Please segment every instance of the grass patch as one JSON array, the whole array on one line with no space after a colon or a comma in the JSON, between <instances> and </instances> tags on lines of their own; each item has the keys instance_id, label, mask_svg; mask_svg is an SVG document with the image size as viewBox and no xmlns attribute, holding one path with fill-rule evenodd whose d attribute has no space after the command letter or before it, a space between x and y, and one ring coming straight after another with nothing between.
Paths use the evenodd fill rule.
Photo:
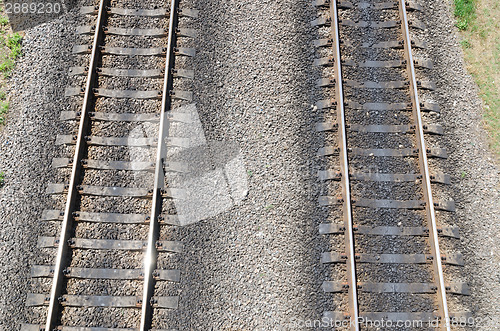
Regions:
<instances>
[{"instance_id":1,"label":"grass patch","mask_svg":"<svg viewBox=\"0 0 500 331\"><path fill-rule=\"evenodd\" d=\"M9 103L6 101L1 101L0 104L0 125L4 124L6 120L6 118L8 111L9 107Z\"/></svg>"},{"instance_id":2,"label":"grass patch","mask_svg":"<svg viewBox=\"0 0 500 331\"><path fill-rule=\"evenodd\" d=\"M15 65L15 60L21 55L22 43L22 37L19 33L15 33L10 35L4 36L0 36L0 41L3 46L7 48L7 54L2 54L2 60L0 63L0 71L5 75L3 76L8 77Z\"/></svg>"},{"instance_id":3,"label":"grass patch","mask_svg":"<svg viewBox=\"0 0 500 331\"><path fill-rule=\"evenodd\" d=\"M469 41L467 40L463 40L461 41L460 42L461 46L465 49L467 49L471 47L471 45Z\"/></svg>"},{"instance_id":4,"label":"grass patch","mask_svg":"<svg viewBox=\"0 0 500 331\"><path fill-rule=\"evenodd\" d=\"M13 69L15 67L16 59L22 55L22 36L18 33L13 33L10 27L8 18L5 14L3 5L3 1L0 0L0 74L0 125L4 124L6 121L7 114L9 107L8 99L6 93L4 92L7 79L10 76Z\"/></svg>"},{"instance_id":5,"label":"grass patch","mask_svg":"<svg viewBox=\"0 0 500 331\"><path fill-rule=\"evenodd\" d=\"M476 0L454 0L455 6L454 14L457 18L456 26L461 30L467 30L474 19L476 18L475 5Z\"/></svg>"},{"instance_id":6,"label":"grass patch","mask_svg":"<svg viewBox=\"0 0 500 331\"><path fill-rule=\"evenodd\" d=\"M483 118L491 139L491 146L500 160L500 2L497 0L454 0L455 6L454 14L457 20L456 25L461 31L463 40L461 42L464 52L468 70L472 75L480 90L480 95L484 102L484 109Z\"/></svg>"},{"instance_id":7,"label":"grass patch","mask_svg":"<svg viewBox=\"0 0 500 331\"><path fill-rule=\"evenodd\" d=\"M18 33L14 33L14 34L8 36L6 42L7 47L10 49L10 53L9 57L15 60L17 57L21 56L21 50L22 46L21 44L22 40L22 36Z\"/></svg>"}]
</instances>

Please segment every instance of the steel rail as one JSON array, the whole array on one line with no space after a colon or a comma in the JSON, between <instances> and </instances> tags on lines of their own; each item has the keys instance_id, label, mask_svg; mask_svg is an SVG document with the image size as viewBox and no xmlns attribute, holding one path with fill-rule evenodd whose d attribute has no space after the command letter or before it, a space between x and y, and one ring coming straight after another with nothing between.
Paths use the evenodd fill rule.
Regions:
<instances>
[{"instance_id":1,"label":"steel rail","mask_svg":"<svg viewBox=\"0 0 500 331\"><path fill-rule=\"evenodd\" d=\"M75 210L75 204L78 193L76 188L78 179L80 176L82 168L80 161L84 154L86 146L84 136L88 130L89 120L88 114L92 96L91 92L96 79L96 66L99 43L102 37L102 27L106 11L105 6L106 0L100 0L96 25L93 42L89 67L84 95L83 104L81 110L81 115L77 137L71 175L66 202L57 252L53 278L45 327L45 331L49 331L54 328L57 321L60 306L59 301L64 277L63 272L67 258L68 250L68 240L70 236L73 223L73 213Z\"/></svg>"},{"instance_id":2,"label":"steel rail","mask_svg":"<svg viewBox=\"0 0 500 331\"><path fill-rule=\"evenodd\" d=\"M410 81L410 95L412 103L413 114L415 118L416 126L416 135L419 154L419 165L422 176L422 182L424 194L424 201L426 201L425 211L429 222L429 238L431 249L431 254L433 257L433 267L437 283L438 307L441 320L441 329L450 330L450 319L447 305L446 290L443 274L440 249L438 239L437 226L428 165L426 147L424 137L423 126L414 65L411 46L405 0L399 0L399 10L401 18L401 23L404 40L404 51L407 62L407 68Z\"/></svg>"},{"instance_id":3,"label":"steel rail","mask_svg":"<svg viewBox=\"0 0 500 331\"><path fill-rule=\"evenodd\" d=\"M153 272L156 268L157 256L156 242L159 238L159 233L160 229L158 219L160 215L162 207L162 197L161 192L164 187L164 182L165 178L163 166L163 162L166 157L166 139L168 135L168 120L166 112L170 109L170 104L171 100L169 92L172 89L173 77L171 70L174 65L174 56L173 51L176 41L176 35L175 30L178 20L178 6L179 0L171 0L168 38L168 42L166 54L165 71L159 129L153 193L147 249L144 261L144 286L140 327L140 331L145 331L151 329L152 317L152 304L151 300L154 292L154 287L155 281L153 276Z\"/></svg>"},{"instance_id":4,"label":"steel rail","mask_svg":"<svg viewBox=\"0 0 500 331\"><path fill-rule=\"evenodd\" d=\"M343 213L345 232L345 241L347 257L346 266L347 264L348 295L350 322L350 329L358 331L359 329L358 321L359 313L358 309L356 271L354 244L354 234L352 216L352 210L350 186L346 128L343 89L341 61L339 27L337 0L331 0L330 4L331 30L333 43L334 58L336 105L338 127L339 145L340 168L342 176L341 181L343 197Z\"/></svg>"}]
</instances>

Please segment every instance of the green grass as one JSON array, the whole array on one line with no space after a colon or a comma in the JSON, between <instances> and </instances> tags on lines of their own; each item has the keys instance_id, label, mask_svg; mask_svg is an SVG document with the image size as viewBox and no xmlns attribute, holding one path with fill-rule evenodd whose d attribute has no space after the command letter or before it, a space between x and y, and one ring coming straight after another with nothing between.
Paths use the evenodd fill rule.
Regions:
<instances>
[{"instance_id":1,"label":"green grass","mask_svg":"<svg viewBox=\"0 0 500 331\"><path fill-rule=\"evenodd\" d=\"M500 160L500 2L497 0L454 0L455 5L454 12L457 21L456 25L462 32L463 39L460 43L463 49L467 63L467 68L470 73L479 87L480 95L484 103L484 108L483 117L485 126L489 133L491 147Z\"/></svg>"},{"instance_id":2,"label":"green grass","mask_svg":"<svg viewBox=\"0 0 500 331\"><path fill-rule=\"evenodd\" d=\"M3 59L0 63L0 71L5 75L3 76L8 77L15 65L15 60L21 55L22 43L22 37L19 33L15 33L5 37L1 36L0 38L1 44L6 46L9 50L7 55L3 57Z\"/></svg>"},{"instance_id":3,"label":"green grass","mask_svg":"<svg viewBox=\"0 0 500 331\"><path fill-rule=\"evenodd\" d=\"M22 44L21 45L22 40L22 36L18 33L14 33L14 34L8 36L6 42L7 47L9 47L10 51L10 56L14 61L17 57L21 56L21 52Z\"/></svg>"},{"instance_id":4,"label":"green grass","mask_svg":"<svg viewBox=\"0 0 500 331\"><path fill-rule=\"evenodd\" d=\"M4 77L5 78L9 77L15 65L15 62L18 57L22 55L21 51L22 49L22 37L19 33L9 34L2 33L0 36L0 47L7 51L0 59L0 72L3 73ZM9 108L9 102L5 100L8 98L4 91L0 91L0 125L5 124L6 120L7 113Z\"/></svg>"},{"instance_id":5,"label":"green grass","mask_svg":"<svg viewBox=\"0 0 500 331\"><path fill-rule=\"evenodd\" d=\"M0 90L0 125L5 123L6 119L6 117L5 117L8 111L9 105L9 104L6 100L7 96L5 92Z\"/></svg>"},{"instance_id":6,"label":"green grass","mask_svg":"<svg viewBox=\"0 0 500 331\"><path fill-rule=\"evenodd\" d=\"M22 36L17 33L12 33L12 30L9 24L9 20L4 10L4 1L0 0L0 126L5 124L9 107L9 102L5 90L6 84L6 80L10 75L15 65L16 59L21 56L22 44ZM1 177L3 183L3 172Z\"/></svg>"},{"instance_id":7,"label":"green grass","mask_svg":"<svg viewBox=\"0 0 500 331\"><path fill-rule=\"evenodd\" d=\"M2 172L0 172L0 186L1 188L4 184L5 180L5 174L2 170Z\"/></svg>"},{"instance_id":8,"label":"green grass","mask_svg":"<svg viewBox=\"0 0 500 331\"><path fill-rule=\"evenodd\" d=\"M456 26L461 30L467 30L472 22L476 17L475 4L476 0L454 0L455 6L454 14L457 18Z\"/></svg>"},{"instance_id":9,"label":"green grass","mask_svg":"<svg viewBox=\"0 0 500 331\"><path fill-rule=\"evenodd\" d=\"M500 97L499 92L492 79L489 75L485 77L478 77L474 75L476 81L480 82L480 94L487 106L484 114L484 118L487 124L490 129L493 141L492 146L495 150L500 151Z\"/></svg>"},{"instance_id":10,"label":"green grass","mask_svg":"<svg viewBox=\"0 0 500 331\"><path fill-rule=\"evenodd\" d=\"M1 63L0 61L0 73L1 71L4 75L4 77L8 77L10 74L15 64L13 60L9 58L5 58Z\"/></svg>"},{"instance_id":11,"label":"green grass","mask_svg":"<svg viewBox=\"0 0 500 331\"><path fill-rule=\"evenodd\" d=\"M6 120L6 116L8 112L9 107L9 103L6 101L1 101L0 104L0 125L4 124Z\"/></svg>"},{"instance_id":12,"label":"green grass","mask_svg":"<svg viewBox=\"0 0 500 331\"><path fill-rule=\"evenodd\" d=\"M467 49L471 47L471 45L469 41L467 40L463 40L461 41L460 42L461 46L465 49Z\"/></svg>"}]
</instances>

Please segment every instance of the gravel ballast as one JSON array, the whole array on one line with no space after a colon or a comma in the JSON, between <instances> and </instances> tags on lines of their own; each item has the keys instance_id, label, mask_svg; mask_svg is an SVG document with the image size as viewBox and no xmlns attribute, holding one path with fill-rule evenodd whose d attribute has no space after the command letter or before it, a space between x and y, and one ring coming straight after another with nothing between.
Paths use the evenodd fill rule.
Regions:
<instances>
[{"instance_id":1,"label":"gravel ballast","mask_svg":"<svg viewBox=\"0 0 500 331\"><path fill-rule=\"evenodd\" d=\"M315 174L326 165L315 153L326 143L313 129L323 115L311 106L324 95L314 86L321 73L312 65L316 54L311 42L319 37L316 29L309 24L319 13L308 1L266 0L256 3L246 0L234 2L193 0L188 7L200 9L194 66L195 74L193 85L196 106L207 141L228 141L239 145L247 175L248 193L242 201L218 215L178 229L173 237L184 242L185 252L172 260L181 271L179 310L162 312L158 326L189 330L256 330L301 329L299 321L319 320L324 310L338 310L345 307L342 296L325 295L321 289L322 281L344 273L341 267L325 267L318 262L322 251L343 249L341 243L318 234L318 225L342 215L334 211L329 214L318 208L317 200L324 187ZM67 134L68 126L58 121L60 112L68 108L63 89L68 86L67 71L74 60L71 49L77 39L74 30L79 14L68 14L60 19L28 30L23 41L23 52L11 80L11 107L7 126L0 133L0 170L6 172L6 183L0 190L0 261L4 277L1 284L0 330L19 330L21 323L40 320L24 303L27 293L37 291L29 275L31 265L52 262L53 256L49 250L41 252L36 247L37 237L58 231L39 221L42 209L51 209L62 202L44 194L47 183L56 182L58 173L50 168L52 157L61 157L54 144L56 133ZM471 296L450 300L450 310L470 310L477 319L498 321L500 310L497 304L499 293L499 231L497 226L499 210L498 179L499 172L488 149L486 135L481 123L481 104L473 79L466 73L449 3L432 2L419 17L430 28L421 34L430 46L424 53L433 60L435 69L425 73L439 86L433 96L441 108L441 122L446 134L439 138L439 146L448 148L449 158L437 165L452 176L452 186L442 193L456 200L457 212L446 222L460 226L461 239L455 249L464 255L465 267L451 270L451 279L467 281L471 288ZM498 329L498 325L490 323L486 329ZM43 317L45 309L37 311Z\"/></svg>"}]
</instances>

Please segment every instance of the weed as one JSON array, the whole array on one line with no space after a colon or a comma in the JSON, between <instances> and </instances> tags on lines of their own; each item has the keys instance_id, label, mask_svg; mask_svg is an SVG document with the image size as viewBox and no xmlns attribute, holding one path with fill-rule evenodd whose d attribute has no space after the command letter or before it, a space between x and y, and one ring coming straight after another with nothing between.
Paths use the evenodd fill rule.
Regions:
<instances>
[{"instance_id":1,"label":"weed","mask_svg":"<svg viewBox=\"0 0 500 331\"><path fill-rule=\"evenodd\" d=\"M472 22L476 16L475 9L475 0L454 0L455 6L454 14L457 19L456 26L461 30L467 30Z\"/></svg>"},{"instance_id":2,"label":"weed","mask_svg":"<svg viewBox=\"0 0 500 331\"><path fill-rule=\"evenodd\" d=\"M2 170L2 172L0 172L0 187L2 187L4 185L5 181L5 174Z\"/></svg>"},{"instance_id":3,"label":"weed","mask_svg":"<svg viewBox=\"0 0 500 331\"><path fill-rule=\"evenodd\" d=\"M464 171L462 171L460 175L461 179L464 179L467 175L468 174Z\"/></svg>"},{"instance_id":4,"label":"weed","mask_svg":"<svg viewBox=\"0 0 500 331\"><path fill-rule=\"evenodd\" d=\"M12 69L14 68L16 59L21 56L22 46L22 36L18 33L10 33L9 20L5 15L3 8L4 1L0 0L0 5L3 5L0 9L0 71L6 79L10 74ZM0 125L5 124L9 107L9 103L7 99L7 95L4 89L4 81L0 78ZM2 172L0 176L0 182L3 183L4 173Z\"/></svg>"},{"instance_id":5,"label":"weed","mask_svg":"<svg viewBox=\"0 0 500 331\"><path fill-rule=\"evenodd\" d=\"M269 205L264 208L268 211L272 209L274 209L274 205L272 204Z\"/></svg>"},{"instance_id":6,"label":"weed","mask_svg":"<svg viewBox=\"0 0 500 331\"><path fill-rule=\"evenodd\" d=\"M9 107L9 103L7 102L0 102L0 125L4 124L6 120L6 115L8 111Z\"/></svg>"},{"instance_id":7,"label":"weed","mask_svg":"<svg viewBox=\"0 0 500 331\"><path fill-rule=\"evenodd\" d=\"M10 58L14 60L21 55L21 51L22 45L21 46L22 36L18 33L14 33L14 34L7 37L6 45L10 48L11 52L10 54Z\"/></svg>"},{"instance_id":8,"label":"weed","mask_svg":"<svg viewBox=\"0 0 500 331\"><path fill-rule=\"evenodd\" d=\"M463 20L458 20L455 25L456 25L456 27L463 31L463 30L467 30L468 26L468 22Z\"/></svg>"},{"instance_id":9,"label":"weed","mask_svg":"<svg viewBox=\"0 0 500 331\"><path fill-rule=\"evenodd\" d=\"M3 62L0 62L0 72L4 72L3 73L8 75L8 74L13 67L14 66L14 62L9 58L5 58Z\"/></svg>"},{"instance_id":10,"label":"weed","mask_svg":"<svg viewBox=\"0 0 500 331\"><path fill-rule=\"evenodd\" d=\"M10 35L5 39L1 37L3 43L10 49L10 54L6 57L0 63L0 71L4 74L5 78L9 76L11 71L15 65L15 61L21 54L22 44L21 46L22 37L19 33L15 33Z\"/></svg>"},{"instance_id":11,"label":"weed","mask_svg":"<svg viewBox=\"0 0 500 331\"><path fill-rule=\"evenodd\" d=\"M466 49L471 48L471 45L469 41L467 40L464 40L460 41L461 46Z\"/></svg>"},{"instance_id":12,"label":"weed","mask_svg":"<svg viewBox=\"0 0 500 331\"><path fill-rule=\"evenodd\" d=\"M250 170L249 171L248 169L247 174L250 179L253 175L253 172Z\"/></svg>"}]
</instances>

